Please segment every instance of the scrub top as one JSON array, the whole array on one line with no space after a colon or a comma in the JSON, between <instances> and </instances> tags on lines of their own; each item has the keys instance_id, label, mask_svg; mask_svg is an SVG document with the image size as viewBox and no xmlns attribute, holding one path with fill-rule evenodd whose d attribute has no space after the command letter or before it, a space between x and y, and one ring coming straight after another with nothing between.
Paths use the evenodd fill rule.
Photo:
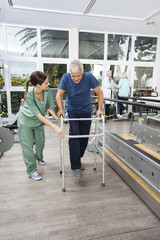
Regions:
<instances>
[{"instance_id":1,"label":"scrub top","mask_svg":"<svg viewBox=\"0 0 160 240\"><path fill-rule=\"evenodd\" d=\"M47 110L48 109L54 109L54 104L52 96L52 93L50 89L43 91L43 100L41 101L39 101L36 97L34 93L34 88L28 92L23 106L21 106L18 115L18 124L20 124L24 125L28 127L37 127L43 124L36 116L38 113L42 114L44 117Z\"/></svg>"}]
</instances>

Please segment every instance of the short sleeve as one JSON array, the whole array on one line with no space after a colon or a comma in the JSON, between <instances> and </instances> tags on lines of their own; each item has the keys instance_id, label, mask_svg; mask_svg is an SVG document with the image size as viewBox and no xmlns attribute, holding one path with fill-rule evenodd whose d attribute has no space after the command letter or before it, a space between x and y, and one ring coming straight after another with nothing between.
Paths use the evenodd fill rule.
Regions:
<instances>
[{"instance_id":1,"label":"short sleeve","mask_svg":"<svg viewBox=\"0 0 160 240\"><path fill-rule=\"evenodd\" d=\"M31 112L33 116L35 116L40 113L40 112L36 105L35 104L35 103L32 96L29 94L28 93L25 100L25 104L29 105L28 106L29 111Z\"/></svg>"},{"instance_id":2,"label":"short sleeve","mask_svg":"<svg viewBox=\"0 0 160 240\"><path fill-rule=\"evenodd\" d=\"M88 73L88 75L90 82L90 87L93 89L99 86L100 85L96 78L92 75L94 74Z\"/></svg>"},{"instance_id":3,"label":"short sleeve","mask_svg":"<svg viewBox=\"0 0 160 240\"><path fill-rule=\"evenodd\" d=\"M53 99L51 90L49 88L48 92L48 96L47 101L48 105L47 108L50 109L54 109L55 107L55 105Z\"/></svg>"},{"instance_id":4,"label":"short sleeve","mask_svg":"<svg viewBox=\"0 0 160 240\"><path fill-rule=\"evenodd\" d=\"M58 87L58 89L65 90L66 90L66 86L65 85L66 81L66 77L67 77L65 73L62 77Z\"/></svg>"}]
</instances>

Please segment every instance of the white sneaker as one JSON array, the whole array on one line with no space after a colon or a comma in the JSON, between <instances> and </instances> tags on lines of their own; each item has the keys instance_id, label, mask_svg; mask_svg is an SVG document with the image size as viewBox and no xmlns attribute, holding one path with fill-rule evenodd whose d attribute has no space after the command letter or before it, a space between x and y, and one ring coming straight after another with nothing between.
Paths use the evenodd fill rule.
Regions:
<instances>
[{"instance_id":1,"label":"white sneaker","mask_svg":"<svg viewBox=\"0 0 160 240\"><path fill-rule=\"evenodd\" d=\"M122 115L118 114L117 113L117 118L120 119L122 118Z\"/></svg>"},{"instance_id":2,"label":"white sneaker","mask_svg":"<svg viewBox=\"0 0 160 240\"><path fill-rule=\"evenodd\" d=\"M42 179L42 178L35 170L35 172L29 175L29 177L33 179L33 180L37 180L37 181Z\"/></svg>"},{"instance_id":3,"label":"white sneaker","mask_svg":"<svg viewBox=\"0 0 160 240\"><path fill-rule=\"evenodd\" d=\"M124 108L123 113L124 114L127 112Z\"/></svg>"},{"instance_id":4,"label":"white sneaker","mask_svg":"<svg viewBox=\"0 0 160 240\"><path fill-rule=\"evenodd\" d=\"M43 165L47 164L46 163L44 160L40 160L39 162L38 160L38 164Z\"/></svg>"}]
</instances>

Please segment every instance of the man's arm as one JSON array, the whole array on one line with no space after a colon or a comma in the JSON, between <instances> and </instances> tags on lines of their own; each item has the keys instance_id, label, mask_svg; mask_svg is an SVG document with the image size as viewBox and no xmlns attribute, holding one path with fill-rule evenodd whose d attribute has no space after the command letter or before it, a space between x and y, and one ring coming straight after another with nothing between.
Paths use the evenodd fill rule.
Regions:
<instances>
[{"instance_id":1,"label":"man's arm","mask_svg":"<svg viewBox=\"0 0 160 240\"><path fill-rule=\"evenodd\" d=\"M102 111L103 101L104 101L103 97L103 93L100 87L99 86L93 89L93 90L96 94L98 97L98 109L97 114L99 118L101 114L104 115L104 112Z\"/></svg>"},{"instance_id":2,"label":"man's arm","mask_svg":"<svg viewBox=\"0 0 160 240\"><path fill-rule=\"evenodd\" d=\"M59 111L57 114L57 115L59 118L61 114L64 118L64 113L62 99L63 94L64 96L65 90L59 89L58 90L56 96L56 101Z\"/></svg>"}]
</instances>

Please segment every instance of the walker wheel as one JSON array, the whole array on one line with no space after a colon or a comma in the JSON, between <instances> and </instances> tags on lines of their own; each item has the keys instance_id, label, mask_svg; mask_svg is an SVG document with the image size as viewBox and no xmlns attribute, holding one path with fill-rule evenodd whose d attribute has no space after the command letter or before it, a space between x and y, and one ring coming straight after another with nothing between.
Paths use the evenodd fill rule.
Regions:
<instances>
[{"instance_id":1,"label":"walker wheel","mask_svg":"<svg viewBox=\"0 0 160 240\"><path fill-rule=\"evenodd\" d=\"M62 174L62 171L60 171L60 174Z\"/></svg>"},{"instance_id":2,"label":"walker wheel","mask_svg":"<svg viewBox=\"0 0 160 240\"><path fill-rule=\"evenodd\" d=\"M94 171L96 171L96 168L93 168Z\"/></svg>"},{"instance_id":3,"label":"walker wheel","mask_svg":"<svg viewBox=\"0 0 160 240\"><path fill-rule=\"evenodd\" d=\"M66 189L64 188L63 187L62 192L66 192Z\"/></svg>"},{"instance_id":4,"label":"walker wheel","mask_svg":"<svg viewBox=\"0 0 160 240\"><path fill-rule=\"evenodd\" d=\"M105 187L105 183L102 183L102 187Z\"/></svg>"}]
</instances>

